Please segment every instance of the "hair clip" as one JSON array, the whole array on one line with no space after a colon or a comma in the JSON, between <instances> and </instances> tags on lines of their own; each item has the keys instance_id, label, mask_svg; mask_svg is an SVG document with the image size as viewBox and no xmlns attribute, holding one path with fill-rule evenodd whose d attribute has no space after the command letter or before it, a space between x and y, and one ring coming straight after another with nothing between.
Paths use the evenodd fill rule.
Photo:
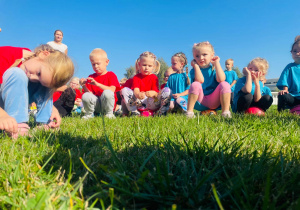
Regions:
<instances>
[{"instance_id":1,"label":"hair clip","mask_svg":"<svg viewBox=\"0 0 300 210\"><path fill-rule=\"evenodd\" d=\"M194 43L193 47L194 46L195 47L200 43Z\"/></svg>"},{"instance_id":2,"label":"hair clip","mask_svg":"<svg viewBox=\"0 0 300 210\"><path fill-rule=\"evenodd\" d=\"M25 60L25 58L21 58L21 61L24 62Z\"/></svg>"},{"instance_id":3,"label":"hair clip","mask_svg":"<svg viewBox=\"0 0 300 210\"><path fill-rule=\"evenodd\" d=\"M206 44L210 44L209 41L205 41L204 43Z\"/></svg>"}]
</instances>

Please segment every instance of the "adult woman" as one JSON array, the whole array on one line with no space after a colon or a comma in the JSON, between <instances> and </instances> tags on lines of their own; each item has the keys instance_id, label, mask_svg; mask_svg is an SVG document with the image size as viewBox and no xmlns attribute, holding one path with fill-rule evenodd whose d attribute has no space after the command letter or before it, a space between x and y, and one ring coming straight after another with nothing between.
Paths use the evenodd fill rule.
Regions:
<instances>
[{"instance_id":1,"label":"adult woman","mask_svg":"<svg viewBox=\"0 0 300 210\"><path fill-rule=\"evenodd\" d=\"M67 45L63 44L62 42L63 36L63 32L60 30L56 30L54 33L54 41L51 41L47 43L49 45L54 49L58 50L66 54L67 54L68 50L68 49Z\"/></svg>"}]
</instances>

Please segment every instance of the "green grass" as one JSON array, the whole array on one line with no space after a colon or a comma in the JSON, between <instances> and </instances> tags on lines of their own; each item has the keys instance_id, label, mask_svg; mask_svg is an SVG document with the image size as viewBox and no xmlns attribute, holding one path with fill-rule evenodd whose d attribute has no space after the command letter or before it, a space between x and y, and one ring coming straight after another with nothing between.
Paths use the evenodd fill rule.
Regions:
<instances>
[{"instance_id":1,"label":"green grass","mask_svg":"<svg viewBox=\"0 0 300 210\"><path fill-rule=\"evenodd\" d=\"M79 116L64 119L59 132L36 132L32 138L19 138L16 142L4 136L0 144L0 209L42 209L46 208L59 209L72 208L129 209L234 209L300 209L300 121L298 116L292 115L287 112L278 113L274 107L263 117L245 115L233 115L233 119L225 119L220 116L198 116L194 119L187 119L181 115L148 118L136 117L111 120L98 117L84 122Z\"/></svg>"}]
</instances>

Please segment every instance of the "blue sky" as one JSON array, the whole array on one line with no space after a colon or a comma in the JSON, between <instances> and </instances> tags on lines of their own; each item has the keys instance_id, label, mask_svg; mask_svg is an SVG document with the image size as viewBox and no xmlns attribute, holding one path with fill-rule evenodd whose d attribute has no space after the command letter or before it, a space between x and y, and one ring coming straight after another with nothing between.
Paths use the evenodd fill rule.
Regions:
<instances>
[{"instance_id":1,"label":"blue sky","mask_svg":"<svg viewBox=\"0 0 300 210\"><path fill-rule=\"evenodd\" d=\"M0 35L0 46L18 46L33 49L40 44L53 40L53 32L57 29L61 29L64 33L63 43L68 44L68 54L73 60L76 66L75 76L86 77L93 72L89 59L89 53L95 48L101 48L106 51L110 60L107 70L115 72L119 79L124 78L125 69L135 64L135 61L143 51L152 51L157 57L161 57L170 65L171 56L175 53L181 51L187 55L189 62L192 58L192 47L195 42L208 41L212 43L215 49L216 55L220 56L223 69L226 58L233 58L236 66L242 69L252 59L256 57L262 57L268 60L270 67L267 78L278 78L286 65L293 61L289 52L295 36L300 35L299 0L284 1L272 0L232 1L228 0L202 1L184 1L174 0L170 1L156 0L126 0L116 1L88 0L84 1L74 0L70 1L44 0L0 0L0 27L2 31Z\"/></svg>"}]
</instances>

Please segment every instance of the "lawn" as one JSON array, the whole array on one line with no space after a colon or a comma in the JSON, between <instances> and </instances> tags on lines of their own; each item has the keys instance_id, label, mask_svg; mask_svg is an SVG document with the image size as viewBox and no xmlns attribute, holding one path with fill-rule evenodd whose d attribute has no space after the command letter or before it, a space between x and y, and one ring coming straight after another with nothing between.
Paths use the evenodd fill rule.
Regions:
<instances>
[{"instance_id":1,"label":"lawn","mask_svg":"<svg viewBox=\"0 0 300 210\"><path fill-rule=\"evenodd\" d=\"M193 119L188 119L181 115L170 115L166 117L155 117L145 118L141 117L119 118L112 120L99 117L85 121L78 116L63 119L60 131L36 131L31 138L22 137L15 141L5 136L1 139L0 154L0 209L65 209L69 208L132 209L278 209L300 209L300 118L287 112L278 113L273 106L264 117L248 115L233 115L233 119L225 119L220 116L198 116Z\"/></svg>"}]
</instances>

